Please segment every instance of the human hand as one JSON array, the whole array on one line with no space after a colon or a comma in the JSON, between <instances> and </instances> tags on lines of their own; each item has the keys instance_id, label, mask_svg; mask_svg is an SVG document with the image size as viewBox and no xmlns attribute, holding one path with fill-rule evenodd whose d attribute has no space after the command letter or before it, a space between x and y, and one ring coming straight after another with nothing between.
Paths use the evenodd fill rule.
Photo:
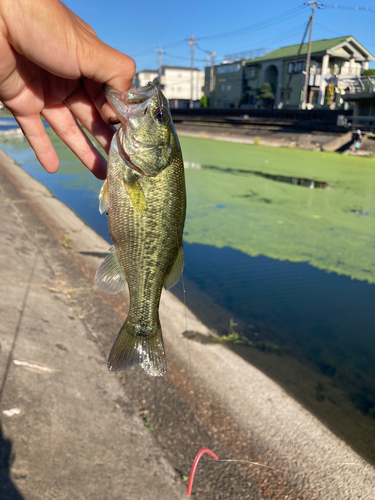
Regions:
<instances>
[{"instance_id":1,"label":"human hand","mask_svg":"<svg viewBox=\"0 0 375 500\"><path fill-rule=\"evenodd\" d=\"M106 175L106 161L87 138L78 122L90 133L107 153L115 130L111 123L117 120L102 91L103 82L122 91L129 90L135 71L135 64L133 59L110 47L99 39L92 28L58 0L0 0L0 99L15 117L42 166L50 173L56 172L59 166L59 160L44 127L41 116L45 119L56 133L88 168L99 178L104 179Z\"/></svg>"}]
</instances>

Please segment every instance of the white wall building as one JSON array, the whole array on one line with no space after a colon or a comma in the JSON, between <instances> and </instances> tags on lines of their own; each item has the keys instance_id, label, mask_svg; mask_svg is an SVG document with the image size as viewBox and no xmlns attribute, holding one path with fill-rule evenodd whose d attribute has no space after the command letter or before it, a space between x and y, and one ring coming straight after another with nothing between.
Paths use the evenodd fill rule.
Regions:
<instances>
[{"instance_id":1,"label":"white wall building","mask_svg":"<svg viewBox=\"0 0 375 500\"><path fill-rule=\"evenodd\" d=\"M161 87L170 104L170 108L187 108L190 104L191 95L192 95L194 107L199 107L199 101L203 94L202 88L204 84L204 72L196 68L191 71L190 67L172 66L162 66L161 70ZM153 70L142 70L136 74L135 81L136 86L143 86L158 76L158 72Z\"/></svg>"},{"instance_id":2,"label":"white wall building","mask_svg":"<svg viewBox=\"0 0 375 500\"><path fill-rule=\"evenodd\" d=\"M136 73L133 83L135 87L142 87L146 85L150 82L154 80L154 78L158 77L158 72L154 70L148 70L146 69Z\"/></svg>"}]
</instances>

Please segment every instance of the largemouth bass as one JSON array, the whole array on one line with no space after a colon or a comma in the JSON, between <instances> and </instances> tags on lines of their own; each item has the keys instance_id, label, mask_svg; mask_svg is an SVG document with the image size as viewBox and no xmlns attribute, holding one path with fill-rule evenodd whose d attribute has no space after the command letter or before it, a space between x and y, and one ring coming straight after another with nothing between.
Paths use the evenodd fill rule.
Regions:
<instances>
[{"instance_id":1,"label":"largemouth bass","mask_svg":"<svg viewBox=\"0 0 375 500\"><path fill-rule=\"evenodd\" d=\"M186 207L185 183L183 161L179 141L173 125L168 103L158 86L160 82L156 79L146 86L123 93L109 87L104 88L108 100L122 124L112 140L108 161L108 173L100 194L100 213L107 212L109 229L114 245L96 273L95 282L99 289L109 293L118 293L128 283L130 298L130 307L128 315L111 350L108 361L108 369L112 371L124 370L138 364L151 376L163 376L166 371L166 360L159 315L159 304L163 285L168 289L178 281L182 273L184 262L182 241Z\"/></svg>"}]
</instances>

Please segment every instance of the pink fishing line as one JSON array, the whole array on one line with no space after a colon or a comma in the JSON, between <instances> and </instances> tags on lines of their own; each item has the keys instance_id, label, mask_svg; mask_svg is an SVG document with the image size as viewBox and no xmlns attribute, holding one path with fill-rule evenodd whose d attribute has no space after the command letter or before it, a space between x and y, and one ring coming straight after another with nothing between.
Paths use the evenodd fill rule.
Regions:
<instances>
[{"instance_id":1,"label":"pink fishing line","mask_svg":"<svg viewBox=\"0 0 375 500\"><path fill-rule=\"evenodd\" d=\"M213 453L210 449L206 448L202 448L197 454L194 461L190 472L188 485L187 490L187 497L189 497L191 493L194 479L195 473L198 463L200 459L204 453L207 453L216 460L218 460L218 458L215 453Z\"/></svg>"}]
</instances>

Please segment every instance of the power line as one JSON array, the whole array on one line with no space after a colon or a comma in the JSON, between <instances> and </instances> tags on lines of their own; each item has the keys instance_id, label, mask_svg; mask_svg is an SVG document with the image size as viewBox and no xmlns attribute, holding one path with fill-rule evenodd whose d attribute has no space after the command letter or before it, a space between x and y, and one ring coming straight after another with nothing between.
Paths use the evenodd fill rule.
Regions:
<instances>
[{"instance_id":1,"label":"power line","mask_svg":"<svg viewBox=\"0 0 375 500\"><path fill-rule=\"evenodd\" d=\"M305 22L300 24L299 25L279 34L270 39L266 39L259 43L264 43L268 42L272 44L273 45L278 42L287 40L302 32L302 29L305 28ZM291 35L285 37L289 32L290 34Z\"/></svg>"},{"instance_id":2,"label":"power line","mask_svg":"<svg viewBox=\"0 0 375 500\"><path fill-rule=\"evenodd\" d=\"M211 61L211 65L213 66L215 61L216 55L217 55L216 52L208 50L203 49L198 45L200 44L196 43L196 47L202 52L206 53L210 55L210 58L206 58L207 64Z\"/></svg>"},{"instance_id":3,"label":"power line","mask_svg":"<svg viewBox=\"0 0 375 500\"><path fill-rule=\"evenodd\" d=\"M267 47L268 52L274 49L270 46L274 45L280 41L285 41L300 34L306 26L305 22L300 24L278 34L271 38L264 39L256 42L261 46ZM249 49L249 44L233 50L233 53L250 52L255 50L253 49ZM224 50L218 53L225 59L225 55Z\"/></svg>"},{"instance_id":4,"label":"power line","mask_svg":"<svg viewBox=\"0 0 375 500\"><path fill-rule=\"evenodd\" d=\"M371 12L375 14L375 10L369 7L357 7L359 6L353 7L344 6L334 5L325 4L324 7L327 8L339 9L343 10L362 11L367 11Z\"/></svg>"},{"instance_id":5,"label":"power line","mask_svg":"<svg viewBox=\"0 0 375 500\"><path fill-rule=\"evenodd\" d=\"M173 55L169 53L165 52L164 53L165 56L180 59L187 60L191 60L191 58L186 56L183 56ZM195 61L204 62L205 62L205 59L195 59Z\"/></svg>"},{"instance_id":6,"label":"power line","mask_svg":"<svg viewBox=\"0 0 375 500\"><path fill-rule=\"evenodd\" d=\"M278 15L246 27L231 31L219 34L202 36L196 39L199 40L205 40L219 38L224 38L233 36L237 36L245 34L250 30L253 31L257 31L277 24L282 23L299 15L306 10L305 5L296 7ZM163 45L164 49L168 48L184 43L186 43L186 39L178 41ZM154 46L152 48L143 50L143 51L133 54L129 53L134 57L138 57L150 52L154 50Z\"/></svg>"},{"instance_id":7,"label":"power line","mask_svg":"<svg viewBox=\"0 0 375 500\"><path fill-rule=\"evenodd\" d=\"M213 40L219 38L226 38L244 35L250 31L253 32L268 28L287 21L296 17L305 12L309 5L305 4L304 5L290 9L278 15L242 28L218 34L202 36L196 38L196 42L199 40ZM355 11L366 11L375 13L374 9L370 7L362 7L358 6L354 7L341 6L336 4L321 4L318 6L330 9L337 9ZM211 64L214 64L214 60L217 54L212 51L205 50L195 43L195 47L199 50L205 53L210 54L211 58ZM157 50L159 49L150 48L135 54L129 54L133 57L140 57L149 53L153 50ZM186 42L186 39L163 45L164 49L176 46ZM277 43L278 40L282 41L286 39L281 33L272 39L272 44ZM187 57L168 54L164 52L164 55L183 60L192 59ZM339 36L341 35L323 26L322 27ZM196 61L203 62L206 60L201 59L196 59ZM295 30L295 27L293 27L290 31ZM374 44L366 44L370 46ZM292 35L287 38L290 38L294 35Z\"/></svg>"},{"instance_id":8,"label":"power line","mask_svg":"<svg viewBox=\"0 0 375 500\"><path fill-rule=\"evenodd\" d=\"M154 50L154 47L151 48L147 49L146 49L140 52L134 54L128 53L133 57L138 57L147 53L148 54ZM185 43L186 39L164 45L164 48L169 48L180 44Z\"/></svg>"},{"instance_id":9,"label":"power line","mask_svg":"<svg viewBox=\"0 0 375 500\"><path fill-rule=\"evenodd\" d=\"M329 31L334 34L340 37L343 35L323 25L322 24L315 21L315 24L328 31ZM361 44L364 46L375 46L375 44L364 42Z\"/></svg>"},{"instance_id":10,"label":"power line","mask_svg":"<svg viewBox=\"0 0 375 500\"><path fill-rule=\"evenodd\" d=\"M260 30L266 27L269 27L279 23L293 18L299 15L306 10L304 6L300 6L273 17L257 23L248 26L240 29L218 34L199 37L199 40L206 40L218 38L225 38L234 36L238 36L246 34L250 31L252 32Z\"/></svg>"}]
</instances>

